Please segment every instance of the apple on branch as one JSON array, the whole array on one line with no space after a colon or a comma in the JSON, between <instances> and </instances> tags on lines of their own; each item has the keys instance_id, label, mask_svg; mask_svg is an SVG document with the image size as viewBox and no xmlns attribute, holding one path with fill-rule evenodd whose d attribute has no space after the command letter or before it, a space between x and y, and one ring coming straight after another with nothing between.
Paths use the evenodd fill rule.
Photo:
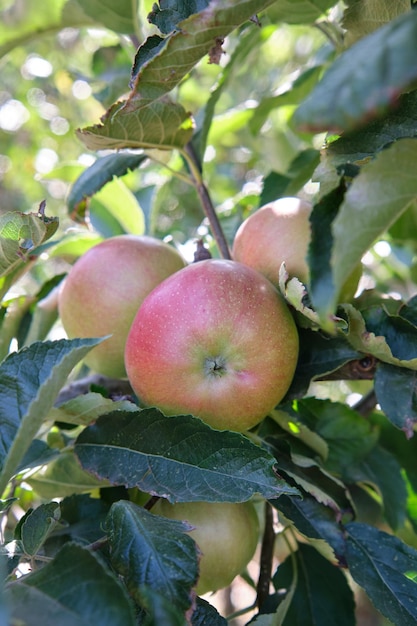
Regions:
<instances>
[{"instance_id":1,"label":"apple on branch","mask_svg":"<svg viewBox=\"0 0 417 626\"><path fill-rule=\"evenodd\" d=\"M152 509L153 513L172 519L186 521L194 528L189 533L201 551L201 557L199 567L199 578L196 589L197 594L201 595L212 592L230 585L234 578L244 570L252 558L257 547L259 531L259 524L257 514L254 506L251 502L237 503L218 503L196 502L171 504L166 500L160 499Z\"/></svg>"},{"instance_id":2,"label":"apple on branch","mask_svg":"<svg viewBox=\"0 0 417 626\"><path fill-rule=\"evenodd\" d=\"M121 378L126 377L124 362L124 349L130 326L141 303L151 290L167 277L185 266L185 262L177 251L169 245L153 237L129 235L122 235L107 239L87 251L83 256L79 258L70 270L59 293L58 306L63 326L69 338L111 336L89 353L84 362L93 370L108 377Z\"/></svg>"},{"instance_id":3,"label":"apple on branch","mask_svg":"<svg viewBox=\"0 0 417 626\"><path fill-rule=\"evenodd\" d=\"M125 360L126 370L131 384L143 404L156 406L168 415L193 414L215 428L242 432L258 424L283 398L293 378L298 356L298 333L292 316L285 302L271 282L255 270L240 263L228 260L205 260L188 266L165 280L145 298L133 322L126 343Z\"/></svg>"}]
</instances>

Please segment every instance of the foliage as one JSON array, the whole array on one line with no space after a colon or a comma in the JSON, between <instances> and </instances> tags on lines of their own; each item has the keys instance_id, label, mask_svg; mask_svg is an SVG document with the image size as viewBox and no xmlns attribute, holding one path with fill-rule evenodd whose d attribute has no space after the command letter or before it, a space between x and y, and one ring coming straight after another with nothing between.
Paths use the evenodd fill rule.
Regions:
<instances>
[{"instance_id":1,"label":"foliage","mask_svg":"<svg viewBox=\"0 0 417 626\"><path fill-rule=\"evenodd\" d=\"M60 624L221 625L294 626L367 624L361 612L368 596L375 624L409 626L417 622L417 500L416 437L417 305L416 294L417 222L417 100L416 83L417 11L413 2L269 0L165 1L49 0L37 4L25 1L1 3L0 54L2 58L0 188L0 470L2 526L0 624ZM213 256L227 256L240 222L267 201L297 194L313 203L309 254L310 282L305 286L281 269L279 286L296 319L301 345L296 374L284 401L251 432L243 434L214 430L193 416L165 417L158 409L141 407L126 381L109 380L87 371L82 359L100 339L66 339L56 312L57 289L71 264L92 245L118 233L148 234L171 242L192 262L196 239L201 237ZM254 502L265 528L260 540L260 563L252 563L241 579L248 602L228 619L216 597L196 598L199 553L186 524L155 516L150 509L158 496L174 501ZM355 298L345 298L345 283L359 265L363 271Z\"/></svg>"}]
</instances>

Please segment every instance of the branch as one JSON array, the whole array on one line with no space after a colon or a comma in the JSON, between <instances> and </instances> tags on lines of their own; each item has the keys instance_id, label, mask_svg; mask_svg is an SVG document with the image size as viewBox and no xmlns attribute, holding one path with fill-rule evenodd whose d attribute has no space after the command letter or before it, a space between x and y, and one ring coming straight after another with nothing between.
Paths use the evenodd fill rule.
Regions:
<instances>
[{"instance_id":1,"label":"branch","mask_svg":"<svg viewBox=\"0 0 417 626\"><path fill-rule=\"evenodd\" d=\"M259 609L261 608L263 604L269 596L269 588L270 584L275 540L275 534L273 526L273 513L272 508L269 502L265 502L265 526L262 543L260 561L260 569L257 587L257 598L256 603Z\"/></svg>"},{"instance_id":2,"label":"branch","mask_svg":"<svg viewBox=\"0 0 417 626\"><path fill-rule=\"evenodd\" d=\"M227 241L221 226L209 193L202 179L201 172L201 165L192 145L189 143L185 148L184 155L190 168L195 187L205 214L209 222L211 230L221 255L225 259L232 259Z\"/></svg>"}]
</instances>

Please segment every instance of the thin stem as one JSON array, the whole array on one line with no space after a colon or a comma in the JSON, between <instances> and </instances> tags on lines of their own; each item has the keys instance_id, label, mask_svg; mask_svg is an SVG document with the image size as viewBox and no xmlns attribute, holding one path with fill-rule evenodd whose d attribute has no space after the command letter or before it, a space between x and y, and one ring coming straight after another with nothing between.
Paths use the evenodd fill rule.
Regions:
<instances>
[{"instance_id":1,"label":"thin stem","mask_svg":"<svg viewBox=\"0 0 417 626\"><path fill-rule=\"evenodd\" d=\"M212 233L221 255L225 259L232 259L227 241L221 226L209 193L202 179L201 172L201 166L193 147L189 142L182 153L188 164L194 181L194 185L198 195L205 214L209 222Z\"/></svg>"},{"instance_id":2,"label":"thin stem","mask_svg":"<svg viewBox=\"0 0 417 626\"><path fill-rule=\"evenodd\" d=\"M263 604L269 596L269 589L271 576L275 539L275 533L273 525L273 512L270 504L267 500L265 503L265 525L262 543L260 561L260 569L257 587L257 598L256 602L259 609Z\"/></svg>"}]
</instances>

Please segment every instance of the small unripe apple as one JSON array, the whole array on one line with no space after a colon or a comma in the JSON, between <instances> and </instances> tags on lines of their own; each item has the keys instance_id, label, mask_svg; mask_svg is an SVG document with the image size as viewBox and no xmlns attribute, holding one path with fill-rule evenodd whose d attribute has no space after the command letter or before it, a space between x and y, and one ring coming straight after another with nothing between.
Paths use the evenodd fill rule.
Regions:
<instances>
[{"instance_id":1,"label":"small unripe apple","mask_svg":"<svg viewBox=\"0 0 417 626\"><path fill-rule=\"evenodd\" d=\"M111 336L90 352L85 359L85 363L93 370L110 377L121 378L126 376L124 364L124 349L130 326L140 305L153 288L170 275L184 267L185 263L179 253L171 246L155 238L143 236L121 235L106 240L93 247L78 259L69 272L60 290L58 306L63 326L69 338Z\"/></svg>"},{"instance_id":2,"label":"small unripe apple","mask_svg":"<svg viewBox=\"0 0 417 626\"><path fill-rule=\"evenodd\" d=\"M273 284L278 285L279 279L279 271L281 264L285 261L287 272L291 277L296 276L305 284L308 280L309 272L306 257L311 236L309 218L312 208L310 203L295 197L285 197L264 206L251 215L241 224L234 238L232 255L234 259L257 270L267 277Z\"/></svg>"},{"instance_id":3,"label":"small unripe apple","mask_svg":"<svg viewBox=\"0 0 417 626\"><path fill-rule=\"evenodd\" d=\"M197 594L202 595L228 586L238 574L242 572L253 557L258 542L259 526L257 515L253 503L216 503L196 502L171 504L165 500L159 500L152 509L152 513L172 519L186 521L195 528L190 533L201 551L200 574L196 589Z\"/></svg>"},{"instance_id":4,"label":"small unripe apple","mask_svg":"<svg viewBox=\"0 0 417 626\"><path fill-rule=\"evenodd\" d=\"M187 266L161 283L145 298L132 324L126 344L125 361L128 379L143 404L156 406L168 415L189 414L199 417L214 428L243 431L256 425L279 403L287 391L293 378L298 356L298 333L292 316L285 302L270 281L255 270L235 261L211 259Z\"/></svg>"}]
</instances>

